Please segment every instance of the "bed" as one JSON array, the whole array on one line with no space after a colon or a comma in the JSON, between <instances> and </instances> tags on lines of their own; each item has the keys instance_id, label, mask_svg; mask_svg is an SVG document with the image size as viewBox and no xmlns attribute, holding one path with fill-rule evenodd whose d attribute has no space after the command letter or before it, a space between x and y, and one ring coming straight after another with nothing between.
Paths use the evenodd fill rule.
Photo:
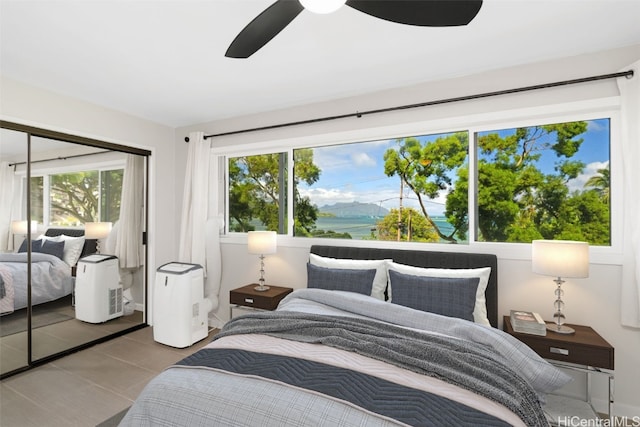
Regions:
<instances>
[{"instance_id":1,"label":"bed","mask_svg":"<svg viewBox=\"0 0 640 427\"><path fill-rule=\"evenodd\" d=\"M542 409L545 395L568 382L569 378L514 338L497 329L497 261L495 255L325 246L312 246L307 267L307 288L297 289L282 300L277 310L249 314L232 319L207 346L165 370L146 386L121 422L121 426L167 425L178 426L220 425L231 426L441 426L445 425L496 426L506 425L535 426L549 425ZM482 292L481 307L477 307Z\"/></svg>"},{"instance_id":2,"label":"bed","mask_svg":"<svg viewBox=\"0 0 640 427\"><path fill-rule=\"evenodd\" d=\"M31 297L32 306L59 299L72 293L74 280L72 271L78 259L96 251L96 240L84 238L84 230L80 229L48 228L44 234L37 239L32 240L31 264L28 260L24 241L17 253L8 253L0 254L0 314L6 314L27 307L27 280L30 267L32 280Z\"/></svg>"}]
</instances>

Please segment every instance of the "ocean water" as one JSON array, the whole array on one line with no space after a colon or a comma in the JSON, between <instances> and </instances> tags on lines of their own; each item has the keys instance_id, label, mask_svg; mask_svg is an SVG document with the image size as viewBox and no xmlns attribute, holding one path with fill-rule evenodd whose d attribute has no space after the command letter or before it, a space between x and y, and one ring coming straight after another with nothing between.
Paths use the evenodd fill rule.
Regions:
<instances>
[{"instance_id":1,"label":"ocean water","mask_svg":"<svg viewBox=\"0 0 640 427\"><path fill-rule=\"evenodd\" d=\"M349 233L354 240L360 240L371 235L371 230L375 228L378 221L382 220L382 218L362 217L319 217L316 221L316 228L327 231L330 230L340 233ZM445 217L431 217L439 226L442 232L449 234L454 228L447 222Z\"/></svg>"}]
</instances>

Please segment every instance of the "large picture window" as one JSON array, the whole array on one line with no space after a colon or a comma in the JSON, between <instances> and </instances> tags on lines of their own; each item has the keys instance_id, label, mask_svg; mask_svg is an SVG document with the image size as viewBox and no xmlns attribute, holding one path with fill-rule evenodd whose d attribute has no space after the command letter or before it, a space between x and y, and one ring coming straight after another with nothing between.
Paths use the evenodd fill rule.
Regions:
<instances>
[{"instance_id":1,"label":"large picture window","mask_svg":"<svg viewBox=\"0 0 640 427\"><path fill-rule=\"evenodd\" d=\"M454 132L445 134L413 136L386 140L318 147L312 149L294 150L294 155L303 150L310 151L312 160L319 172L317 179L312 184L301 179L296 181L296 189L316 212L317 218L313 226L297 236L381 240L430 242L466 240L467 229L457 230L454 222L450 222L446 217L447 201L459 169L467 166L468 132Z\"/></svg>"},{"instance_id":2,"label":"large picture window","mask_svg":"<svg viewBox=\"0 0 640 427\"><path fill-rule=\"evenodd\" d=\"M34 220L50 226L83 226L85 222L104 221L115 222L119 218L122 187L123 169L113 169L111 170L100 170L76 171L35 176L31 177L31 215Z\"/></svg>"},{"instance_id":3,"label":"large picture window","mask_svg":"<svg viewBox=\"0 0 640 427\"><path fill-rule=\"evenodd\" d=\"M588 241L591 245L602 245L607 246L611 244L610 208L610 121L606 118L482 132L477 134L478 165L477 230L477 240L493 242L513 242L528 243L535 239Z\"/></svg>"},{"instance_id":4,"label":"large picture window","mask_svg":"<svg viewBox=\"0 0 640 427\"><path fill-rule=\"evenodd\" d=\"M593 245L611 246L610 172L610 118L597 119L478 131L466 130L310 147L291 147L291 151L227 158L229 231L242 232L258 229L273 230L298 237L330 238L411 242L454 243L484 242L527 243L534 239L586 240ZM287 212L287 194L293 195L292 212ZM287 180L289 171L293 172L292 180ZM287 163L288 157L293 159L293 166Z\"/></svg>"}]
</instances>

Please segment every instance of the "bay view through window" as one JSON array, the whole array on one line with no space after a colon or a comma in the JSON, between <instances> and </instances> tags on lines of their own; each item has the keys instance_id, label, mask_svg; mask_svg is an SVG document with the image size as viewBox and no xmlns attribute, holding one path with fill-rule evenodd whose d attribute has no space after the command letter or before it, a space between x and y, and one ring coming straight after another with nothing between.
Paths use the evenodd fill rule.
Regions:
<instances>
[{"instance_id":1,"label":"bay view through window","mask_svg":"<svg viewBox=\"0 0 640 427\"><path fill-rule=\"evenodd\" d=\"M421 134L350 143L296 147L276 153L231 157L227 158L229 232L244 232L256 229L269 229L299 237L310 237L465 244L471 240L482 242L527 243L534 239L586 240L593 245L609 246L611 242L610 175L610 118L600 118L475 131L462 129L433 134ZM287 194L292 194L293 203L287 204Z\"/></svg>"}]
</instances>

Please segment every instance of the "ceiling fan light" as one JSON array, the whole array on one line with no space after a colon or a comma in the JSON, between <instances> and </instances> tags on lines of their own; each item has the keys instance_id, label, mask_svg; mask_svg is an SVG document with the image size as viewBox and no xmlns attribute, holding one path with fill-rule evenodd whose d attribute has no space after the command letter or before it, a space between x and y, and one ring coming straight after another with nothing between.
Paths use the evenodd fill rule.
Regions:
<instances>
[{"instance_id":1,"label":"ceiling fan light","mask_svg":"<svg viewBox=\"0 0 640 427\"><path fill-rule=\"evenodd\" d=\"M326 14L334 12L346 3L346 0L299 0L305 9L311 12L321 14Z\"/></svg>"}]
</instances>

